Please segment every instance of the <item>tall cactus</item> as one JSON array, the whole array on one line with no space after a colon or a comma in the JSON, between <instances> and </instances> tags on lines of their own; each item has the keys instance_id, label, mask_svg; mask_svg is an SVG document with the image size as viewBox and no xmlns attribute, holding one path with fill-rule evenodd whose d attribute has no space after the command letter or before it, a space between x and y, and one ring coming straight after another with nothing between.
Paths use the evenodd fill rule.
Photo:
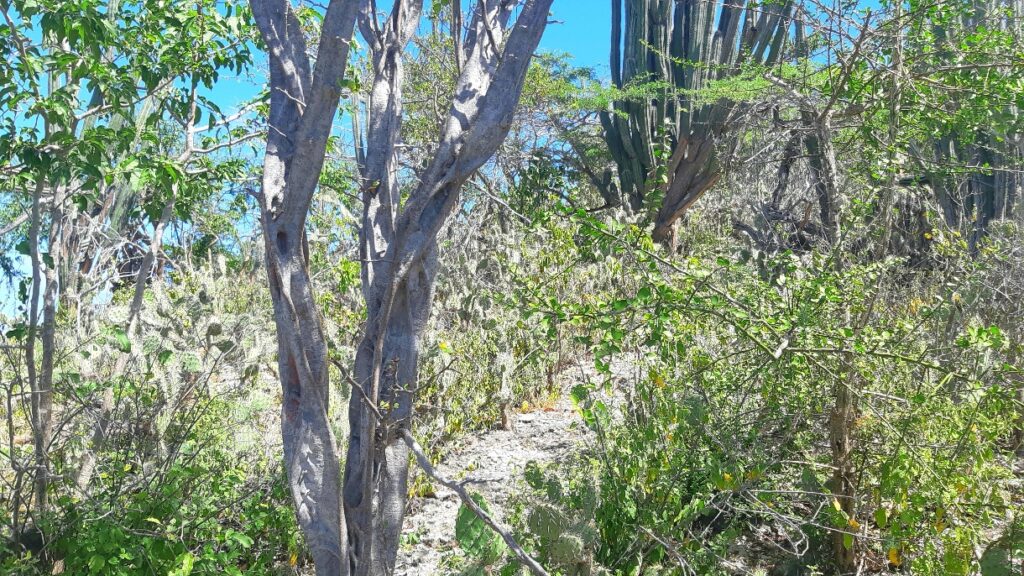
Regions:
<instances>
[{"instance_id":1,"label":"tall cactus","mask_svg":"<svg viewBox=\"0 0 1024 576\"><path fill-rule=\"evenodd\" d=\"M723 99L706 103L695 94L710 81L734 76L747 64L770 66L778 62L788 33L794 8L792 0L754 4L744 0L612 0L611 72L613 85L620 89L641 85L651 88L642 99L622 99L601 115L606 141L618 167L619 193L635 212L660 198L653 236L658 242L672 239L675 221L716 182L721 173L716 144L730 130L737 103ZM661 169L666 177L658 177Z\"/></svg>"},{"instance_id":2,"label":"tall cactus","mask_svg":"<svg viewBox=\"0 0 1024 576\"><path fill-rule=\"evenodd\" d=\"M953 124L923 148L931 152L935 168L927 177L933 187L945 221L949 227L967 232L971 251L977 251L979 241L987 232L992 221L1011 217L1024 185L1020 170L1024 152L1024 138L1020 133L1021 119L1019 107L1011 102L997 106L986 102L987 113L998 119L985 127L970 123L963 126ZM957 7L956 18L935 19L931 24L935 44L934 51L941 65L963 62L960 43L964 37L986 29L986 36L997 35L1007 40L1019 38L1024 31L1021 17L1024 13L1024 0L967 0ZM964 109L969 115L971 104L954 99L949 109L954 113ZM1011 64L999 68L1005 79L1012 74L1019 75ZM969 66L959 65L964 71L955 71L951 74L970 75ZM963 167L950 173L949 167ZM977 166L985 166L986 170L976 170Z\"/></svg>"}]
</instances>

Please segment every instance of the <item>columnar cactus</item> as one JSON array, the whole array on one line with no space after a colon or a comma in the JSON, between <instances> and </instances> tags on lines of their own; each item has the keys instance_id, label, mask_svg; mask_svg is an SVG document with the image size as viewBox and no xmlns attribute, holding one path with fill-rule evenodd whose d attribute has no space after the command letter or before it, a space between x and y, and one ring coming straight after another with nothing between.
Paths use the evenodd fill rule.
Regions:
<instances>
[{"instance_id":1,"label":"columnar cactus","mask_svg":"<svg viewBox=\"0 0 1024 576\"><path fill-rule=\"evenodd\" d=\"M635 212L659 199L653 237L660 241L670 241L676 220L717 181L721 173L715 144L729 131L737 104L723 99L711 102L701 101L695 93L710 81L734 76L747 64L771 66L780 59L795 8L792 0L760 3L737 0L612 0L611 74L613 84L620 89L644 86L642 98L617 100L612 109L601 113L606 140L617 165L621 196Z\"/></svg>"},{"instance_id":2,"label":"columnar cactus","mask_svg":"<svg viewBox=\"0 0 1024 576\"><path fill-rule=\"evenodd\" d=\"M1012 102L1004 105L985 106L984 113L989 117L998 119L979 131L972 123L959 127L954 124L922 147L924 152L930 152L936 170L926 178L934 190L946 224L952 228L968 231L971 249L976 250L978 241L987 232L990 221L1013 217L1013 210L1024 184L1019 168L1024 157L1024 139L1018 131L1021 121L1019 106ZM1024 12L1024 3L1020 0L976 0L969 3L969 8L955 13L955 18L937 18L931 22L934 53L938 56L939 66L954 62L961 63L963 47L959 44L964 36L981 33L998 35L1005 34L1007 38L1019 38L1024 32L1021 16ZM971 105L952 99L947 110L952 114ZM942 173L951 166L968 167L969 173ZM1012 74L1011 66L1000 67L999 74ZM988 167L983 171L970 169L976 166ZM972 74L969 69L961 74Z\"/></svg>"}]
</instances>

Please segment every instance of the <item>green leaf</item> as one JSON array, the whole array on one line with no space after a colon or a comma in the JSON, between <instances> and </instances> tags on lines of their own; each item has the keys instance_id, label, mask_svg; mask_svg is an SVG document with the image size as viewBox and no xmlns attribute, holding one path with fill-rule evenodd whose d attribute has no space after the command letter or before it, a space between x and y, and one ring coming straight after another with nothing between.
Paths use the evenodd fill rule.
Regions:
<instances>
[{"instance_id":1,"label":"green leaf","mask_svg":"<svg viewBox=\"0 0 1024 576\"><path fill-rule=\"evenodd\" d=\"M343 90L347 90L354 93L359 91L361 87L361 83L359 82L358 78L347 78L342 79L339 83L339 87Z\"/></svg>"},{"instance_id":2,"label":"green leaf","mask_svg":"<svg viewBox=\"0 0 1024 576\"><path fill-rule=\"evenodd\" d=\"M127 353L131 352L131 343L125 330L120 327L113 327L109 329L110 334L113 339L113 343L116 348L123 353Z\"/></svg>"},{"instance_id":3,"label":"green leaf","mask_svg":"<svg viewBox=\"0 0 1024 576\"><path fill-rule=\"evenodd\" d=\"M175 576L189 576L192 572L194 566L195 558L191 552L186 552L180 555L179 555L176 561L180 567L174 571Z\"/></svg>"},{"instance_id":4,"label":"green leaf","mask_svg":"<svg viewBox=\"0 0 1024 576\"><path fill-rule=\"evenodd\" d=\"M886 528L887 522L887 513L885 509L881 507L875 510L874 515L875 522L878 527L882 529Z\"/></svg>"},{"instance_id":5,"label":"green leaf","mask_svg":"<svg viewBox=\"0 0 1024 576\"><path fill-rule=\"evenodd\" d=\"M570 392L570 397L575 405L579 405L583 403L589 396L589 391L587 387L581 384L578 384L572 388Z\"/></svg>"},{"instance_id":6,"label":"green leaf","mask_svg":"<svg viewBox=\"0 0 1024 576\"><path fill-rule=\"evenodd\" d=\"M244 548L250 548L254 542L252 538L245 534L240 532L231 532L231 539L237 543Z\"/></svg>"},{"instance_id":7,"label":"green leaf","mask_svg":"<svg viewBox=\"0 0 1024 576\"><path fill-rule=\"evenodd\" d=\"M6 337L11 340L20 341L24 339L28 332L27 324L23 323L18 323L6 332Z\"/></svg>"},{"instance_id":8,"label":"green leaf","mask_svg":"<svg viewBox=\"0 0 1024 576\"><path fill-rule=\"evenodd\" d=\"M88 567L91 573L99 573L106 564L106 561L104 557L98 554L96 554L89 558Z\"/></svg>"},{"instance_id":9,"label":"green leaf","mask_svg":"<svg viewBox=\"0 0 1024 576\"><path fill-rule=\"evenodd\" d=\"M169 361L173 355L173 352L170 350L162 350L158 355L158 360L161 365L165 365Z\"/></svg>"},{"instance_id":10,"label":"green leaf","mask_svg":"<svg viewBox=\"0 0 1024 576\"><path fill-rule=\"evenodd\" d=\"M72 199L74 203L80 212L87 212L89 204L89 197L83 194L77 194Z\"/></svg>"}]
</instances>

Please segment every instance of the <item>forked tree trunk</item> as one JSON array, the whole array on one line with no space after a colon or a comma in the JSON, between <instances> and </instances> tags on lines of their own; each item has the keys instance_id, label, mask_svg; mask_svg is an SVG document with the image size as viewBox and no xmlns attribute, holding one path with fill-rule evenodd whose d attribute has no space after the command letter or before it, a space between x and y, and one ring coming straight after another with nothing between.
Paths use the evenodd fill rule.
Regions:
<instances>
[{"instance_id":1,"label":"forked tree trunk","mask_svg":"<svg viewBox=\"0 0 1024 576\"><path fill-rule=\"evenodd\" d=\"M365 11L358 26L373 56L374 80L368 101L365 144L359 151L364 209L360 235L363 292L367 307L367 327L356 354L356 386L349 405L351 435L346 460L344 497L352 571L357 576L393 573L407 496L409 453L404 437L409 430L418 377L420 345L430 312L437 269L437 237L445 222L459 204L460 188L493 154L509 130L532 54L544 29L551 0L525 0L514 23L511 18L519 1L483 0L473 4L473 15L463 40L458 42L460 71L450 113L444 123L432 162L417 175L417 184L400 207L396 163L396 144L401 125L402 51L416 29L423 2L395 0L391 14L384 19Z\"/></svg>"},{"instance_id":2,"label":"forked tree trunk","mask_svg":"<svg viewBox=\"0 0 1024 576\"><path fill-rule=\"evenodd\" d=\"M367 106L366 142L358 152L364 208L360 236L363 293L367 308L366 329L357 350L354 369L357 389L352 391L348 412L350 435L345 467L344 502L350 548L348 554L353 574L390 574L394 569L405 508L409 457L399 430L410 429L411 406L417 380L419 344L429 312L433 273L423 281L427 291L421 295L408 293L409 281L397 277L387 253L396 246L395 221L400 193L395 164L397 159L395 149L402 125L403 53L421 17L422 1L408 3L396 2L391 16L382 23L365 7L357 23L372 55L373 81ZM410 269L411 278L418 279L421 275Z\"/></svg>"},{"instance_id":3,"label":"forked tree trunk","mask_svg":"<svg viewBox=\"0 0 1024 576\"><path fill-rule=\"evenodd\" d=\"M674 245L674 228L676 223L695 202L716 183L721 175L715 152L715 140L710 138L695 139L685 139L677 145L669 164L669 172L670 176L663 202L657 213L652 237L655 241Z\"/></svg>"},{"instance_id":4,"label":"forked tree trunk","mask_svg":"<svg viewBox=\"0 0 1024 576\"><path fill-rule=\"evenodd\" d=\"M509 131L529 63L544 29L552 0L524 0L513 26L509 20L520 2L508 0L479 0L460 51L460 74L450 115L441 132L432 162L417 177L417 185L400 206L395 151L401 120L401 53L419 23L423 0L394 0L390 15L381 21L372 1L332 0L324 16L315 70L311 66L302 28L287 0L249 0L270 57L271 105L261 199L261 221L278 338L279 369L283 394L282 421L286 469L299 523L311 549L318 576L393 574L405 506L409 457L404 435L409 428L417 377L419 347L430 311L436 269L437 235L458 204L461 185L492 156ZM363 290L367 306L367 327L357 352L354 384L349 407L351 433L342 492L337 445L328 420L327 350L311 285L304 231L305 218L324 163L327 140L337 107L349 43L360 6L360 28L374 59L374 83L369 102L365 149L358 150L364 207L360 236Z\"/></svg>"}]
</instances>

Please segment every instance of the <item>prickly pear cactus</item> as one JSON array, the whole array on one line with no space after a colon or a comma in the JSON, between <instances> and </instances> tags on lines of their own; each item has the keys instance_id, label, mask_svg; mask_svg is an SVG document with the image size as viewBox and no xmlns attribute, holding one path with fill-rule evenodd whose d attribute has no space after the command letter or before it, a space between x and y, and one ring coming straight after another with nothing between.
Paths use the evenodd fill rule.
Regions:
<instances>
[{"instance_id":1,"label":"prickly pear cactus","mask_svg":"<svg viewBox=\"0 0 1024 576\"><path fill-rule=\"evenodd\" d=\"M548 555L552 562L561 565L569 565L576 564L585 557L585 546L583 540L579 535L570 533L559 534L557 538L550 542Z\"/></svg>"},{"instance_id":2,"label":"prickly pear cactus","mask_svg":"<svg viewBox=\"0 0 1024 576\"><path fill-rule=\"evenodd\" d=\"M1018 573L1013 559L1020 558L1024 551L1024 526L1019 528L1015 525L1010 527L1006 534L987 548L980 559L981 576L1013 576Z\"/></svg>"},{"instance_id":3,"label":"prickly pear cactus","mask_svg":"<svg viewBox=\"0 0 1024 576\"><path fill-rule=\"evenodd\" d=\"M499 536L495 533L472 511L463 504L459 510L456 521L456 540L467 555L485 565L492 564L502 557L505 547L504 543ZM485 500L479 493L472 493L471 498L486 512L490 512Z\"/></svg>"},{"instance_id":4,"label":"prickly pear cactus","mask_svg":"<svg viewBox=\"0 0 1024 576\"><path fill-rule=\"evenodd\" d=\"M568 523L568 519L558 510L553 506L549 504L538 504L530 512L528 516L528 525L531 532L537 536L543 541L552 541L557 539L561 532Z\"/></svg>"},{"instance_id":5,"label":"prickly pear cactus","mask_svg":"<svg viewBox=\"0 0 1024 576\"><path fill-rule=\"evenodd\" d=\"M527 463L524 473L527 484L534 490L534 494L528 503L529 511L526 516L526 527L538 544L539 559L547 568L565 576L588 576L601 573L594 565L593 557L598 541L598 534L592 522L597 499L594 486L587 483L566 487L556 473L546 473L536 462Z\"/></svg>"}]
</instances>

